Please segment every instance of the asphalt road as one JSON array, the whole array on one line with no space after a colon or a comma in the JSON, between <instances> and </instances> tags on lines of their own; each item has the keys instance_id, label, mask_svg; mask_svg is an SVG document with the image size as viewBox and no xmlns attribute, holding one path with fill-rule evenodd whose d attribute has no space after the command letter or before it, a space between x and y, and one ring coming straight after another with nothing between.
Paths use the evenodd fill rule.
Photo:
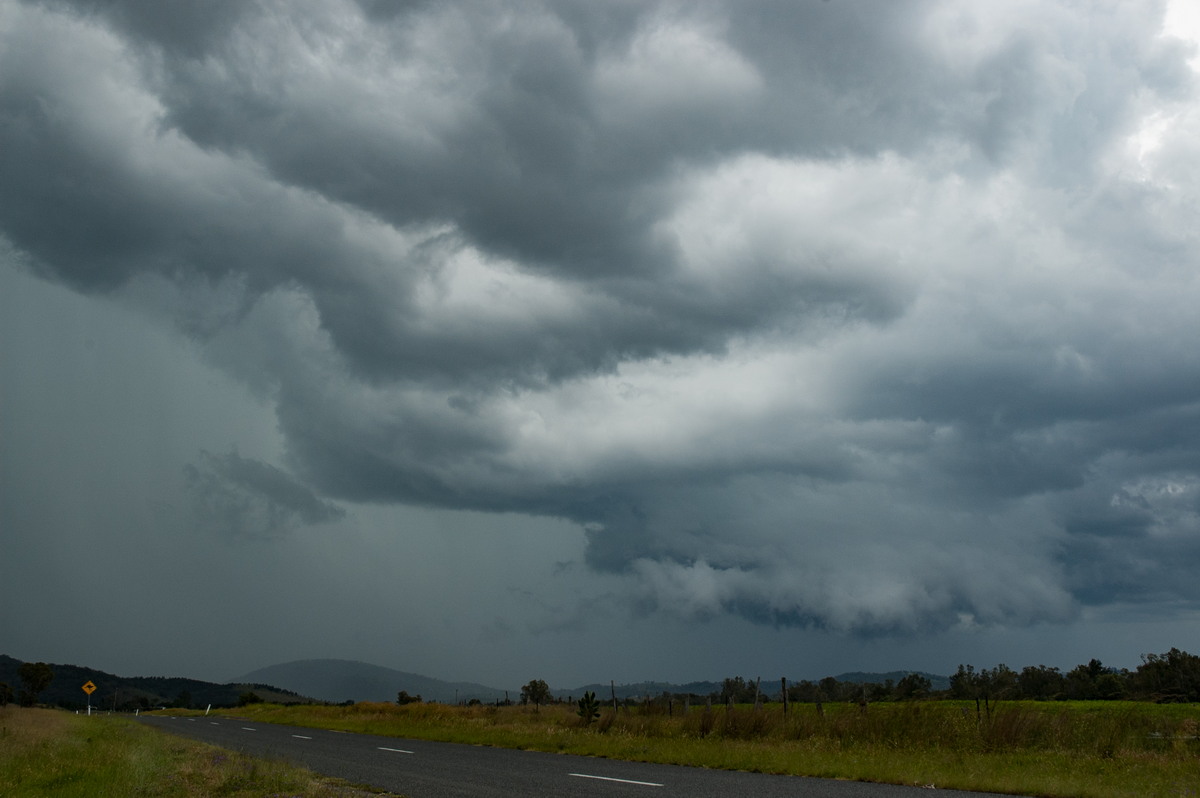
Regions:
<instances>
[{"instance_id":1,"label":"asphalt road","mask_svg":"<svg viewBox=\"0 0 1200 798\"><path fill-rule=\"evenodd\" d=\"M553 796L567 798L712 798L731 796L762 798L912 798L931 794L929 789L807 778L712 770L367 735L252 722L222 716L191 718L143 716L140 721L170 732L255 756L281 758L317 772L415 798L496 798ZM979 793L938 790L937 795L979 798Z\"/></svg>"}]
</instances>

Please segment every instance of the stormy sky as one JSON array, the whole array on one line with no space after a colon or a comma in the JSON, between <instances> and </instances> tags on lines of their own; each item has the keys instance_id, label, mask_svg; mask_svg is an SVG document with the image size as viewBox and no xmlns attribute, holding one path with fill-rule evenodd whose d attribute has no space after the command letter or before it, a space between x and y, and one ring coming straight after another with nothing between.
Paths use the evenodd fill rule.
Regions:
<instances>
[{"instance_id":1,"label":"stormy sky","mask_svg":"<svg viewBox=\"0 0 1200 798\"><path fill-rule=\"evenodd\" d=\"M340 657L507 688L537 677L563 687L604 680L817 677L848 670L953 670L958 663L1072 666L1093 657L1131 668L1142 653L1200 646L1200 82L1200 18L1187 3L789 0L550 2L0 0L0 653L135 674L224 679L292 658Z\"/></svg>"}]
</instances>

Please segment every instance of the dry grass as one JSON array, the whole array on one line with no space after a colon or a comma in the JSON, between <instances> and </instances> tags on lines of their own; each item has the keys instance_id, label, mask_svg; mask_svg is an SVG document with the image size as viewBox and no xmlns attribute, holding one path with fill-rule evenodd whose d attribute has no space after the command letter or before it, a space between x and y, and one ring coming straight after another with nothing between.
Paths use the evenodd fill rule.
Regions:
<instances>
[{"instance_id":1,"label":"dry grass","mask_svg":"<svg viewBox=\"0 0 1200 798\"><path fill-rule=\"evenodd\" d=\"M82 716L55 710L8 707L0 710L0 797L13 798L52 796L64 798L126 798L130 796L230 796L236 798L282 798L288 796L311 798L363 798L374 793L279 762L261 760L165 734L117 716Z\"/></svg>"}]
</instances>

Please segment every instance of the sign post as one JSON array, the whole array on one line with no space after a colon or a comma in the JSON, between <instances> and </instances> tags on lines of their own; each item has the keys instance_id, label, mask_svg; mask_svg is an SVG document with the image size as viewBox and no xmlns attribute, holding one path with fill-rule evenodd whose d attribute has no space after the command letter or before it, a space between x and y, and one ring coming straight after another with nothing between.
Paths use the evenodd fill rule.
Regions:
<instances>
[{"instance_id":1,"label":"sign post","mask_svg":"<svg viewBox=\"0 0 1200 798\"><path fill-rule=\"evenodd\" d=\"M88 695L88 715L90 716L91 712L90 697L93 692L97 689L95 684L90 679L82 686L82 690Z\"/></svg>"}]
</instances>

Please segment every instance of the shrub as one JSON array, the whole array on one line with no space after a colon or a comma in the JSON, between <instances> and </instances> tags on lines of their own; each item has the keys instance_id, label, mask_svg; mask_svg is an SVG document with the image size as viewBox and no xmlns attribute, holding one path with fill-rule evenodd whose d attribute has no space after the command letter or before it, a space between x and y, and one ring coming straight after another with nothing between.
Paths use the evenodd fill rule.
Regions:
<instances>
[{"instance_id":1,"label":"shrub","mask_svg":"<svg viewBox=\"0 0 1200 798\"><path fill-rule=\"evenodd\" d=\"M583 696L578 702L578 715L583 721L584 725L589 725L600 715L599 704L594 691L586 691Z\"/></svg>"},{"instance_id":2,"label":"shrub","mask_svg":"<svg viewBox=\"0 0 1200 798\"><path fill-rule=\"evenodd\" d=\"M244 692L239 695L237 703L237 707L244 707L253 704L263 703L263 699L253 692Z\"/></svg>"}]
</instances>

